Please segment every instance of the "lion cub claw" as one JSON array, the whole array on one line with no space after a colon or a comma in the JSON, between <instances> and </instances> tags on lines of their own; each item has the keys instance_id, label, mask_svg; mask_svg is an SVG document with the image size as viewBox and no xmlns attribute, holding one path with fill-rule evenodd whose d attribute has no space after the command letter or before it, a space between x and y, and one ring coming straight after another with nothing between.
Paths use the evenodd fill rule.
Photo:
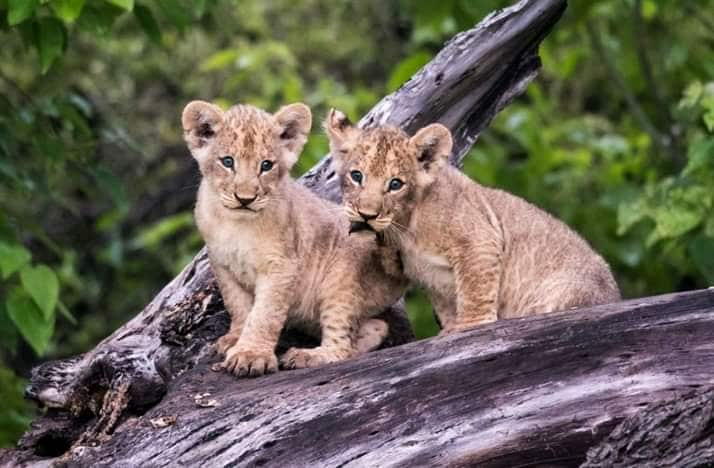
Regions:
<instances>
[{"instance_id":1,"label":"lion cub claw","mask_svg":"<svg viewBox=\"0 0 714 468\"><path fill-rule=\"evenodd\" d=\"M240 377L245 376L255 377L270 373L276 372L278 368L278 361L275 353L271 350L262 351L246 349L240 349L236 345L227 351L222 367L233 374Z\"/></svg>"}]
</instances>

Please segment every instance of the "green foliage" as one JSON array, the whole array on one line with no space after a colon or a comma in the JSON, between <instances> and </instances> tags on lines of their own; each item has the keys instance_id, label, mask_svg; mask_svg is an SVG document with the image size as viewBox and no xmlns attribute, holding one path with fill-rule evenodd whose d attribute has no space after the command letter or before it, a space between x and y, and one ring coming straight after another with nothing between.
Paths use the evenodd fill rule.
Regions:
<instances>
[{"instance_id":1,"label":"green foliage","mask_svg":"<svg viewBox=\"0 0 714 468\"><path fill-rule=\"evenodd\" d=\"M651 249L664 245L667 250L683 248L683 255L709 283L714 283L712 257L714 242L714 212L712 208L714 197L711 187L711 182L714 175L714 139L713 130L706 119L714 113L714 81L703 85L698 81L687 87L679 104L683 126L689 122L696 123L688 129L691 143L688 148L686 164L678 174L649 181L633 199L620 204L618 214L619 233L623 235L643 223L643 230L649 232L644 242L647 247ZM697 126L696 122L704 123L704 128Z\"/></svg>"},{"instance_id":2,"label":"green foliage","mask_svg":"<svg viewBox=\"0 0 714 468\"><path fill-rule=\"evenodd\" d=\"M386 93L398 88L439 51L444 41L510 1L504 0L287 1L169 0L0 0L0 230L0 399L0 446L12 443L28 421L29 411L21 399L21 379L40 356L53 358L85 351L141 309L190 259L201 246L191 215L197 180L196 169L181 140L179 116L183 105L194 98L213 100L224 107L240 101L273 110L288 102L303 101L313 107L315 127L293 174L299 176L328 151L319 123L332 106L358 119ZM497 117L465 160L465 173L484 184L501 187L534 202L572 225L610 262L626 297L706 286L714 282L714 221L711 185L714 175L714 50L711 46L714 0L600 0L572 3L541 49L543 69L524 95ZM409 294L407 308L420 338L438 331L425 295L418 290Z\"/></svg>"},{"instance_id":3,"label":"green foliage","mask_svg":"<svg viewBox=\"0 0 714 468\"><path fill-rule=\"evenodd\" d=\"M23 397L24 382L7 369L0 367L0 399L3 403L3 409L0 413L0 439L4 446L7 442L15 440L19 437L29 424L30 420Z\"/></svg>"}]
</instances>

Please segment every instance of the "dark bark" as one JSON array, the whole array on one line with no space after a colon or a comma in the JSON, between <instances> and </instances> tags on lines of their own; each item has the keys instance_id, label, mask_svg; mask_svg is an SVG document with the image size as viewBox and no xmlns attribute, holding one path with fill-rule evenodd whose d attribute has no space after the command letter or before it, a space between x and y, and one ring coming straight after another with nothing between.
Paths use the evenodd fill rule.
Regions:
<instances>
[{"instance_id":1,"label":"dark bark","mask_svg":"<svg viewBox=\"0 0 714 468\"><path fill-rule=\"evenodd\" d=\"M307 390L316 382L339 380L339 366L308 372L292 372L255 380L237 380L227 375L210 372L209 364L217 360L213 353L213 341L227 330L228 319L203 250L140 314L86 354L65 360L46 363L33 370L26 396L51 409L34 422L17 450L0 455L0 463L19 463L27 460L54 459L65 453L61 460L90 464L103 458L101 449L88 449L100 442L111 453L119 449L107 445L141 427L148 417L130 418L150 410L180 415L181 425L156 434L170 434L191 417L183 409L197 409L191 396L206 387L214 395L219 389L237 398L261 398L260 405L296 408L313 392L307 392L291 402L291 392L298 390L301 381ZM429 123L440 121L453 130L455 147L452 163L458 165L479 134L498 112L523 90L536 74L540 64L537 54L538 45L565 10L566 0L525 0L490 16L473 28L454 37L436 57L399 90L382 100L360 123L363 128L387 123L400 126L409 132ZM300 180L324 198L339 200L339 187L328 155ZM384 346L403 344L413 337L401 302L382 314L390 323L390 336ZM194 436L207 440L257 416L241 410L237 420L224 420L225 428L204 432L194 427ZM366 366L354 371L371 381L370 372L378 372L378 364L385 355L376 354L365 361L357 361L348 365ZM309 344L310 340L291 330L280 339L282 349L290 343ZM293 390L273 390L273 404L266 385L292 385ZM146 443L159 449L161 442L145 439ZM335 402L333 387L330 395L323 403ZM337 407L325 409L327 415L337 411ZM119 458L111 459L119 464L130 463ZM413 348L404 349L405 356L415 352ZM406 389L405 398L415 394L413 390ZM148 457L145 464L161 463ZM379 391L369 398L381 399ZM210 409L197 414L210 415ZM259 430L245 442L263 432ZM373 417L366 413L359 418Z\"/></svg>"},{"instance_id":2,"label":"dark bark","mask_svg":"<svg viewBox=\"0 0 714 468\"><path fill-rule=\"evenodd\" d=\"M659 467L709 467L714 465L714 389L689 391L672 400L655 403L638 413L626 419L603 441L589 450L583 468L601 468L617 466L636 468L645 468L655 465ZM683 388L697 386L693 383ZM710 373L710 386L712 381Z\"/></svg>"},{"instance_id":3,"label":"dark bark","mask_svg":"<svg viewBox=\"0 0 714 468\"><path fill-rule=\"evenodd\" d=\"M164 400L141 416L130 418L119 426L111 438L98 447L84 446L68 461L81 466L396 466L563 467L577 466L589 458L591 466L707 466L682 460L711 461L712 433L711 387L714 379L714 290L700 290L548 315L502 321L453 336L436 338L378 351L350 361L313 370L283 372L263 378L238 380L224 373L209 370L210 355L202 358L199 364L170 383ZM60 452L72 443L72 434L56 431L51 438L46 430L40 443L25 438L21 450L5 456L15 462L36 458L32 451ZM175 416L175 424L156 429L150 421ZM699 396L682 400L678 398L698 390Z\"/></svg>"}]
</instances>

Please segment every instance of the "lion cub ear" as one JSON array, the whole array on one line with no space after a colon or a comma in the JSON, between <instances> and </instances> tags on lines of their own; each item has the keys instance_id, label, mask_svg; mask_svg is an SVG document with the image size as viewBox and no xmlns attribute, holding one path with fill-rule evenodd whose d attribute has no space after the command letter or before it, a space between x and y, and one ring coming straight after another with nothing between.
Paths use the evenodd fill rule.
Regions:
<instances>
[{"instance_id":1,"label":"lion cub ear","mask_svg":"<svg viewBox=\"0 0 714 468\"><path fill-rule=\"evenodd\" d=\"M299 158L298 157L306 141L312 125L312 116L310 108L302 103L294 103L281 108L273 115L279 127L279 138L283 148L283 160L289 170Z\"/></svg>"},{"instance_id":2,"label":"lion cub ear","mask_svg":"<svg viewBox=\"0 0 714 468\"><path fill-rule=\"evenodd\" d=\"M328 136L330 144L330 150L333 160L333 165L339 174L342 170L345 165L347 156L354 143L356 137L359 131L350 121L348 117L340 111L333 108L328 113L324 126Z\"/></svg>"},{"instance_id":3,"label":"lion cub ear","mask_svg":"<svg viewBox=\"0 0 714 468\"><path fill-rule=\"evenodd\" d=\"M423 171L433 177L442 167L448 163L448 158L451 152L453 144L451 133L443 124L435 123L419 130L410 140L416 149L416 158Z\"/></svg>"},{"instance_id":4,"label":"lion cub ear","mask_svg":"<svg viewBox=\"0 0 714 468\"><path fill-rule=\"evenodd\" d=\"M182 124L184 132L184 138L194 157L198 159L202 154L203 150L207 149L208 144L222 128L223 124L223 111L217 106L207 102L201 101L191 101L184 109L182 115Z\"/></svg>"}]
</instances>

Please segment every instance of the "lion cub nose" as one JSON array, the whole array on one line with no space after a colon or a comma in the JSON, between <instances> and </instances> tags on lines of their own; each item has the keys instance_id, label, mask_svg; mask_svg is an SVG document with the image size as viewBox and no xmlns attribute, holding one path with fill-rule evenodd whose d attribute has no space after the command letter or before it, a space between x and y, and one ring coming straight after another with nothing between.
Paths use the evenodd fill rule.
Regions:
<instances>
[{"instance_id":1,"label":"lion cub nose","mask_svg":"<svg viewBox=\"0 0 714 468\"><path fill-rule=\"evenodd\" d=\"M358 213L364 220L365 221L369 221L377 218L378 217L378 213L370 214L372 213L367 213L360 211L358 211Z\"/></svg>"},{"instance_id":2,"label":"lion cub nose","mask_svg":"<svg viewBox=\"0 0 714 468\"><path fill-rule=\"evenodd\" d=\"M235 197L239 202L242 206L246 207L252 203L257 197L257 195L252 197L253 198L242 198L240 197L236 194L234 194Z\"/></svg>"}]
</instances>

